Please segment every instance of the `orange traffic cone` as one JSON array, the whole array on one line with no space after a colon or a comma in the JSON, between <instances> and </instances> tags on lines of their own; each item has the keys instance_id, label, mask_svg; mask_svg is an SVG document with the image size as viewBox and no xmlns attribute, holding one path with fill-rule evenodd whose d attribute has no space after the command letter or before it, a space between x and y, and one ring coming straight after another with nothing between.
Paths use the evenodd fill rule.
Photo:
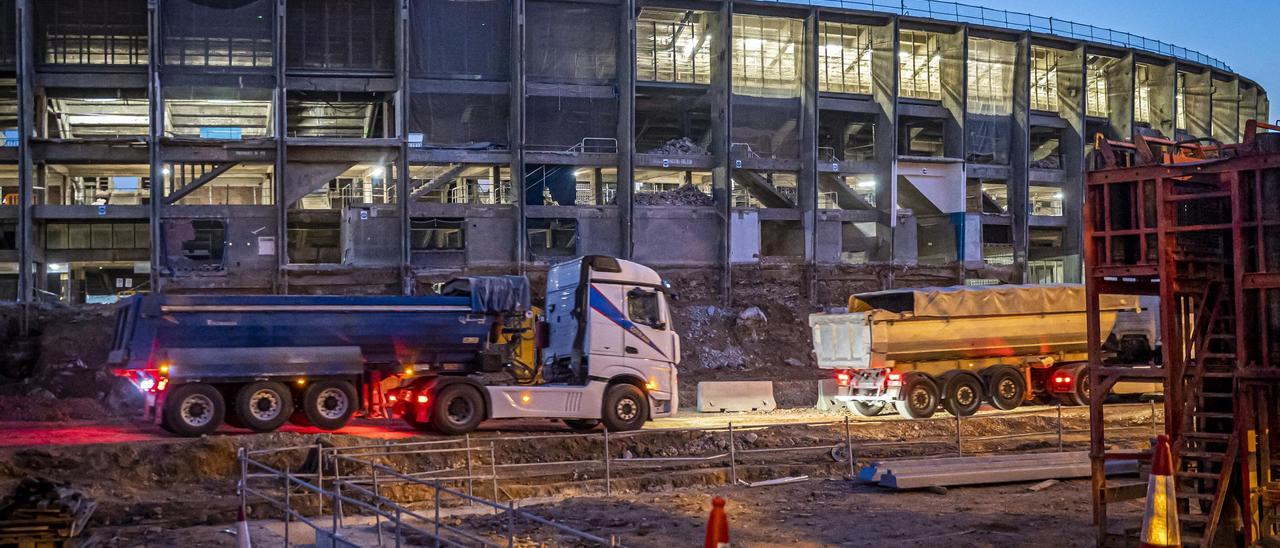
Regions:
<instances>
[{"instance_id":1,"label":"orange traffic cone","mask_svg":"<svg viewBox=\"0 0 1280 548\"><path fill-rule=\"evenodd\" d=\"M251 548L249 529L244 510L242 506L239 511L238 516L236 532L236 548Z\"/></svg>"},{"instance_id":2,"label":"orange traffic cone","mask_svg":"<svg viewBox=\"0 0 1280 548\"><path fill-rule=\"evenodd\" d=\"M1140 537L1140 547L1147 548L1181 546L1180 533L1175 496L1175 477L1169 438L1164 435L1159 435L1154 449L1147 496L1147 505Z\"/></svg>"},{"instance_id":3,"label":"orange traffic cone","mask_svg":"<svg viewBox=\"0 0 1280 548\"><path fill-rule=\"evenodd\" d=\"M724 509L726 501L721 497L715 497L712 502L713 506L709 518L707 526L704 548L729 548L729 532L727 516Z\"/></svg>"}]
</instances>

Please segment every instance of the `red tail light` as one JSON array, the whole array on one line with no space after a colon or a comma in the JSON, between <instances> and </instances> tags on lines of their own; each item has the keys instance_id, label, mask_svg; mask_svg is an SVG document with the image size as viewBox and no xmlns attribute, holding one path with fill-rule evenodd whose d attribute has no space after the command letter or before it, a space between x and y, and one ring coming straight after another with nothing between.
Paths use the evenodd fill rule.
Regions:
<instances>
[{"instance_id":1,"label":"red tail light","mask_svg":"<svg viewBox=\"0 0 1280 548\"><path fill-rule=\"evenodd\" d=\"M417 396L417 403L420 404L424 404L428 403L429 399L427 395L423 394L421 394Z\"/></svg>"},{"instance_id":2,"label":"red tail light","mask_svg":"<svg viewBox=\"0 0 1280 548\"><path fill-rule=\"evenodd\" d=\"M836 376L837 383L841 386L849 386L851 382L851 375L847 373L843 372L839 372Z\"/></svg>"},{"instance_id":3,"label":"red tail light","mask_svg":"<svg viewBox=\"0 0 1280 548\"><path fill-rule=\"evenodd\" d=\"M900 382L902 378L902 373L898 372L890 372L887 376L888 381L893 383Z\"/></svg>"},{"instance_id":4,"label":"red tail light","mask_svg":"<svg viewBox=\"0 0 1280 548\"><path fill-rule=\"evenodd\" d=\"M1058 384L1069 384L1073 382L1073 378L1069 375L1059 374L1054 376L1053 381Z\"/></svg>"}]
</instances>

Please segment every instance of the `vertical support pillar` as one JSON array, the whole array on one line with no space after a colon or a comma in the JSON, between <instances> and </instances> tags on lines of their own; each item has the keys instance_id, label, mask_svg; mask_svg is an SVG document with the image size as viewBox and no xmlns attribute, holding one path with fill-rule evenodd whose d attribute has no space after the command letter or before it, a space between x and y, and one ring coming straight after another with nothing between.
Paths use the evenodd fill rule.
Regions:
<instances>
[{"instance_id":1,"label":"vertical support pillar","mask_svg":"<svg viewBox=\"0 0 1280 548\"><path fill-rule=\"evenodd\" d=\"M411 238L409 208L409 187L410 175L408 158L409 148L407 118L410 106L408 61L409 55L408 40L410 9L409 0L400 0L399 11L396 28L396 58L397 88L395 120L399 151L396 166L397 209L401 228L401 295L413 295L415 284L411 261Z\"/></svg>"},{"instance_id":2,"label":"vertical support pillar","mask_svg":"<svg viewBox=\"0 0 1280 548\"><path fill-rule=\"evenodd\" d=\"M164 159L161 142L164 131L165 116L164 103L160 78L161 41L162 26L160 20L162 16L158 0L150 0L148 4L149 32L153 38L149 42L148 76L149 118L148 150L150 187L149 197L150 265L150 283L152 291L162 293L167 262L164 241L165 186Z\"/></svg>"},{"instance_id":3,"label":"vertical support pillar","mask_svg":"<svg viewBox=\"0 0 1280 548\"><path fill-rule=\"evenodd\" d=\"M720 234L722 271L721 280L721 303L728 305L732 300L731 225L732 205L732 187L733 159L730 154L732 95L732 58L733 0L722 0L717 18L718 23L711 44L712 81L711 86L711 126L714 166L712 171L713 197L722 222Z\"/></svg>"},{"instance_id":4,"label":"vertical support pillar","mask_svg":"<svg viewBox=\"0 0 1280 548\"><path fill-rule=\"evenodd\" d=\"M274 198L276 213L276 266L273 281L273 293L288 294L288 282L285 268L288 263L288 251L287 212L290 204L284 203L287 195L284 188L287 168L287 85L285 69L286 39L286 0L277 0L275 10L275 41L273 51L273 59L275 70L275 89L273 97L273 124L276 146Z\"/></svg>"},{"instance_id":5,"label":"vertical support pillar","mask_svg":"<svg viewBox=\"0 0 1280 548\"><path fill-rule=\"evenodd\" d=\"M1148 88L1148 117L1151 128L1170 138L1176 138L1176 108L1177 76L1176 63L1171 59L1167 64L1161 65L1150 63L1143 63L1147 66L1148 78L1146 84Z\"/></svg>"},{"instance_id":6,"label":"vertical support pillar","mask_svg":"<svg viewBox=\"0 0 1280 548\"><path fill-rule=\"evenodd\" d=\"M965 127L967 107L967 99L968 27L962 26L950 34L939 33L940 70L942 98L941 105L951 114L945 122L944 153L945 157L965 159L967 155L967 137Z\"/></svg>"},{"instance_id":7,"label":"vertical support pillar","mask_svg":"<svg viewBox=\"0 0 1280 548\"><path fill-rule=\"evenodd\" d=\"M615 200L619 211L621 258L632 259L634 245L633 238L634 149L635 83L636 13L635 0L620 0L620 20L616 63L618 80L617 169Z\"/></svg>"},{"instance_id":8,"label":"vertical support pillar","mask_svg":"<svg viewBox=\"0 0 1280 548\"><path fill-rule=\"evenodd\" d=\"M1211 125L1212 129L1212 137L1224 143L1235 143L1239 132L1239 82L1238 77L1231 75L1220 75L1222 78L1212 78L1212 93L1211 97L1212 107Z\"/></svg>"},{"instance_id":9,"label":"vertical support pillar","mask_svg":"<svg viewBox=\"0 0 1280 548\"><path fill-rule=\"evenodd\" d=\"M1024 32L1017 41L1014 65L1010 151L1010 174L1008 182L1008 208L1011 225L1014 268L1013 283L1026 283L1029 257L1029 244L1030 122L1030 68L1031 62L1030 35Z\"/></svg>"},{"instance_id":10,"label":"vertical support pillar","mask_svg":"<svg viewBox=\"0 0 1280 548\"><path fill-rule=\"evenodd\" d=\"M18 0L16 4L16 23L18 30L16 34L18 111L18 184L19 188L18 219L18 301L22 306L19 324L20 335L29 334L34 322L32 315L35 297L33 279L34 253L35 249L33 208L34 194L34 167L31 145L33 114L33 43L31 31L33 23L33 0Z\"/></svg>"},{"instance_id":11,"label":"vertical support pillar","mask_svg":"<svg viewBox=\"0 0 1280 548\"><path fill-rule=\"evenodd\" d=\"M1212 135L1211 116L1212 107L1211 103L1212 85L1211 72L1207 69L1200 72L1181 71L1181 65L1177 68L1183 76L1185 83L1183 93L1182 110L1181 115L1185 122L1184 132L1195 138L1208 137ZM1179 113L1175 109L1175 116Z\"/></svg>"},{"instance_id":12,"label":"vertical support pillar","mask_svg":"<svg viewBox=\"0 0 1280 548\"><path fill-rule=\"evenodd\" d=\"M1085 77L1087 73L1086 58L1084 46L1078 46L1072 51L1057 50L1064 56L1059 60L1058 88L1059 116L1068 123L1062 131L1060 149L1063 160L1063 215L1068 221L1063 233L1064 273L1064 282L1078 282L1083 275L1084 229L1082 218L1083 212L1085 173L1085 150L1091 136L1086 136L1086 108Z\"/></svg>"},{"instance_id":13,"label":"vertical support pillar","mask_svg":"<svg viewBox=\"0 0 1280 548\"><path fill-rule=\"evenodd\" d=\"M1108 100L1110 113L1110 126L1115 137L1124 140L1131 140L1133 136L1134 122L1136 74L1136 64L1133 53L1129 52L1116 63L1106 75Z\"/></svg>"},{"instance_id":14,"label":"vertical support pillar","mask_svg":"<svg viewBox=\"0 0 1280 548\"><path fill-rule=\"evenodd\" d=\"M510 62L510 120L511 180L517 212L515 260L519 273L524 274L528 255L527 244L525 142L525 111L526 97L524 52L525 48L525 0L512 0L511 47L512 56Z\"/></svg>"},{"instance_id":15,"label":"vertical support pillar","mask_svg":"<svg viewBox=\"0 0 1280 548\"><path fill-rule=\"evenodd\" d=\"M801 211L804 234L804 258L806 266L806 274L803 278L802 294L807 294L811 302L816 303L816 251L818 194L817 190L818 106L818 63L819 21L817 9L810 9L804 21L804 39L801 52L801 60L803 68L800 121L801 161L797 192L798 205Z\"/></svg>"},{"instance_id":16,"label":"vertical support pillar","mask_svg":"<svg viewBox=\"0 0 1280 548\"><path fill-rule=\"evenodd\" d=\"M873 27L871 32L872 56L872 98L878 107L874 133L875 183L875 205L879 214L874 261L886 262L892 265L895 253L894 245L897 216L896 198L897 192L897 104L899 84L899 72L898 46L899 38L897 18L890 18L886 25ZM887 288L893 286L892 269L886 282Z\"/></svg>"}]
</instances>

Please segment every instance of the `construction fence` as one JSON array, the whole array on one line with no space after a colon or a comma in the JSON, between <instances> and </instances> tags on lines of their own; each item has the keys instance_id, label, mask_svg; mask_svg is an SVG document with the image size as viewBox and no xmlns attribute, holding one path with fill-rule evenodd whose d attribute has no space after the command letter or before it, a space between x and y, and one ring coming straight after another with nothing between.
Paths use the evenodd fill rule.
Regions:
<instances>
[{"instance_id":1,"label":"construction fence","mask_svg":"<svg viewBox=\"0 0 1280 548\"><path fill-rule=\"evenodd\" d=\"M886 456L939 457L978 454L1060 451L1087 443L1088 429L1069 429L1061 407L925 420L887 419L875 423L902 423L920 434L890 441L857 439L852 429L863 421L838 420L796 423L734 425L731 421L725 427L653 429L625 432L609 432L475 435L424 441L391 441L343 446L317 444L239 452L240 478L238 486L243 508L270 506L284 521L284 543L289 546L291 525L294 521L341 546L348 515L374 516L377 543L400 546L407 534L439 546L510 546L526 542L539 543L538 535L583 545L620 546L622 542L547 520L518 507L520 502L533 503L540 497L564 494L607 496L642 490L655 473L668 485L721 484L756 486L785 482L814 471L830 477L858 478L858 460ZM1156 434L1163 430L1163 417L1155 402L1115 406L1137 408L1140 414L1124 426L1107 428L1109 433ZM1003 434L973 435L977 421L1021 416L1032 417L1040 428ZM462 508L467 516L486 515L485 527L466 527L453 517Z\"/></svg>"}]
</instances>

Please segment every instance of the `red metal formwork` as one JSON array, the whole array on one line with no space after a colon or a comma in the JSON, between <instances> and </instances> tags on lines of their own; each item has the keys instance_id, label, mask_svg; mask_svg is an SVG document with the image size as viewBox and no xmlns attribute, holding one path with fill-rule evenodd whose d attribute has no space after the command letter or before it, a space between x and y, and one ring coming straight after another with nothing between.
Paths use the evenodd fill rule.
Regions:
<instances>
[{"instance_id":1,"label":"red metal formwork","mask_svg":"<svg viewBox=\"0 0 1280 548\"><path fill-rule=\"evenodd\" d=\"M1103 397L1117 381L1142 380L1164 382L1166 432L1174 442L1183 540L1208 546L1216 535L1231 534L1250 541L1273 535L1275 513L1270 505L1272 408L1280 381L1280 134L1257 132L1278 127L1249 121L1243 143L1226 145L1210 141L1178 142L1139 136L1132 144L1098 140L1085 191L1085 254L1088 307L1090 311L1091 453L1094 464L1094 517L1100 545L1122 539L1133 527L1116 529L1108 514L1108 504L1146 496L1136 485L1108 483L1101 470L1107 458L1133 457L1135 453L1107 451ZM1162 364L1122 364L1104 350L1097 311L1099 294L1159 295ZM1242 522L1240 530L1225 531L1220 524Z\"/></svg>"}]
</instances>

